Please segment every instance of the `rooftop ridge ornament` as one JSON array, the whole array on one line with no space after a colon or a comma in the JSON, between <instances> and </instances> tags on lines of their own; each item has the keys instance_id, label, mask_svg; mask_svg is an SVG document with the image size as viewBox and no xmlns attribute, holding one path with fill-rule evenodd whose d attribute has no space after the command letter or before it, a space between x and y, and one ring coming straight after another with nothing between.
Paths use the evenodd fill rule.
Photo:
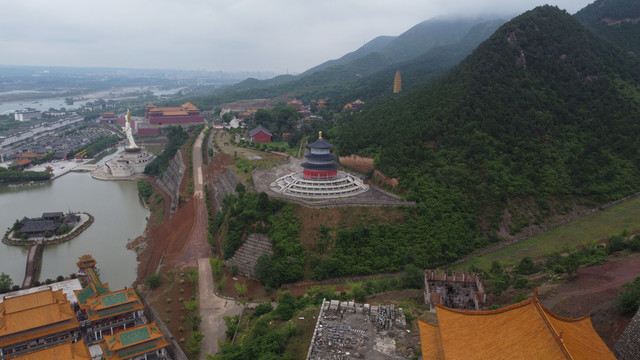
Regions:
<instances>
[{"instance_id":1,"label":"rooftop ridge ornament","mask_svg":"<svg viewBox=\"0 0 640 360\"><path fill-rule=\"evenodd\" d=\"M322 139L322 131L319 131L319 139Z\"/></svg>"}]
</instances>

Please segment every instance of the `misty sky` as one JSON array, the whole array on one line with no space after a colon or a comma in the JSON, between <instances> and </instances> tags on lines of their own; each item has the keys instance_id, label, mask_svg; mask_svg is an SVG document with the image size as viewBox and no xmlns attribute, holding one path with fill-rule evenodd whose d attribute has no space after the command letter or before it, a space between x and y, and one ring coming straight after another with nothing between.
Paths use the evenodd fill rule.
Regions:
<instances>
[{"instance_id":1,"label":"misty sky","mask_svg":"<svg viewBox=\"0 0 640 360\"><path fill-rule=\"evenodd\" d=\"M594 0L321 0L317 1L299 0L115 0L106 1L86 0L0 0L0 11L3 15L0 24L0 64L13 65L78 66L168 69L242 71L267 71L299 73L328 60L338 58L380 35L399 35L420 22L437 16L493 14L516 15L546 3L557 6L573 14Z\"/></svg>"}]
</instances>

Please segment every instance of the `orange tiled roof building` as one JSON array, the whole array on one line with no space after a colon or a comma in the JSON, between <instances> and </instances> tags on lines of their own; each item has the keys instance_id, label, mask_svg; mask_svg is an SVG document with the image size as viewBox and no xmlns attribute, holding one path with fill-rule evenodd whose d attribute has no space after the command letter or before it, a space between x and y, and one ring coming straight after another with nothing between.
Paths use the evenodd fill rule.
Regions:
<instances>
[{"instance_id":1,"label":"orange tiled roof building","mask_svg":"<svg viewBox=\"0 0 640 360\"><path fill-rule=\"evenodd\" d=\"M4 359L9 355L14 356L32 352L68 341L75 342L80 338L80 325L70 304L62 290L54 291L50 289L46 290L5 299L0 305L0 359Z\"/></svg>"},{"instance_id":2,"label":"orange tiled roof building","mask_svg":"<svg viewBox=\"0 0 640 360\"><path fill-rule=\"evenodd\" d=\"M145 117L151 125L167 125L176 124L199 123L205 123L204 117L200 114L200 110L194 105L188 102L178 107L158 107L152 104L145 107Z\"/></svg>"},{"instance_id":3,"label":"orange tiled roof building","mask_svg":"<svg viewBox=\"0 0 640 360\"><path fill-rule=\"evenodd\" d=\"M142 317L143 304L133 289L125 289L117 291L110 291L108 285L98 285L92 282L81 291L74 291L78 299L80 307L86 317L91 323L92 331L88 334L91 340L101 340L105 334L113 335L113 334L141 324L143 320Z\"/></svg>"},{"instance_id":4,"label":"orange tiled roof building","mask_svg":"<svg viewBox=\"0 0 640 360\"><path fill-rule=\"evenodd\" d=\"M612 353L595 331L588 315L577 319L566 318L557 315L542 305L538 299L536 288L533 298L501 309L488 311L468 311L454 310L436 304L436 311L439 325L435 325L419 320L422 355L424 360L450 360L499 359L503 360L516 359L543 359L547 360L584 359L616 360Z\"/></svg>"},{"instance_id":5,"label":"orange tiled roof building","mask_svg":"<svg viewBox=\"0 0 640 360\"><path fill-rule=\"evenodd\" d=\"M14 356L8 355L5 360L54 360L58 359L73 360L91 360L91 357L87 347L83 340L74 343L68 342L60 344L21 355Z\"/></svg>"},{"instance_id":6,"label":"orange tiled roof building","mask_svg":"<svg viewBox=\"0 0 640 360\"><path fill-rule=\"evenodd\" d=\"M104 357L107 360L137 359L143 356L146 360L148 354L154 354L157 356L163 356L167 354L166 349L169 345L154 322L136 327L112 336L110 335L105 335L104 340L100 345L103 351Z\"/></svg>"}]
</instances>

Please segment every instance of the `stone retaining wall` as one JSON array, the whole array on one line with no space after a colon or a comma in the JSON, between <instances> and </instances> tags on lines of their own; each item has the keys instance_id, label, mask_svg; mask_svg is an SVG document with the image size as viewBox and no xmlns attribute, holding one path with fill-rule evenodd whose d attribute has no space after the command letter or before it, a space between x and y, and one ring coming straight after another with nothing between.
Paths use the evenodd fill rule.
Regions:
<instances>
[{"instance_id":1,"label":"stone retaining wall","mask_svg":"<svg viewBox=\"0 0 640 360\"><path fill-rule=\"evenodd\" d=\"M156 185L161 188L164 192L170 196L171 200L170 214L173 215L178 208L179 200L179 188L184 172L186 168L183 162L180 150L178 150L172 160L170 161L169 166L161 178L156 180Z\"/></svg>"},{"instance_id":2,"label":"stone retaining wall","mask_svg":"<svg viewBox=\"0 0 640 360\"><path fill-rule=\"evenodd\" d=\"M188 360L188 358L182 350L177 342L162 320L157 314L149 305L146 301L146 299L143 300L144 306L143 311L146 317L150 322L154 321L166 339L170 343L167 349L170 355L173 360Z\"/></svg>"},{"instance_id":3,"label":"stone retaining wall","mask_svg":"<svg viewBox=\"0 0 640 360\"><path fill-rule=\"evenodd\" d=\"M240 179L229 167L223 174L219 176L217 180L212 183L211 188L211 193L213 196L213 204L218 211L222 210L223 201L225 196L232 194L237 194L235 190L238 183L242 183Z\"/></svg>"}]
</instances>

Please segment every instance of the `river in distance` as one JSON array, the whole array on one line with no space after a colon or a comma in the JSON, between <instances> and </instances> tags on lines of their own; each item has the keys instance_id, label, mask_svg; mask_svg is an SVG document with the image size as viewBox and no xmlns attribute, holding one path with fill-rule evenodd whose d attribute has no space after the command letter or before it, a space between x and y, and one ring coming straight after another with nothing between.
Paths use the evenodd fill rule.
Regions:
<instances>
[{"instance_id":1,"label":"river in distance","mask_svg":"<svg viewBox=\"0 0 640 360\"><path fill-rule=\"evenodd\" d=\"M69 173L61 177L48 182L14 186L0 185L0 228L3 234L18 219L25 217L40 217L43 212L65 212L72 211L87 212L94 216L95 222L79 236L65 243L45 246L39 280L54 279L59 275L68 276L77 270L76 264L78 257L84 254L91 254L96 260L102 282L108 283L113 291L131 286L136 277L137 260L135 252L126 248L127 242L143 234L149 212L139 199L136 181L104 181L92 179L89 173ZM10 275L14 284L21 285L24 278L28 248L10 246L0 243L0 271Z\"/></svg>"}]
</instances>

